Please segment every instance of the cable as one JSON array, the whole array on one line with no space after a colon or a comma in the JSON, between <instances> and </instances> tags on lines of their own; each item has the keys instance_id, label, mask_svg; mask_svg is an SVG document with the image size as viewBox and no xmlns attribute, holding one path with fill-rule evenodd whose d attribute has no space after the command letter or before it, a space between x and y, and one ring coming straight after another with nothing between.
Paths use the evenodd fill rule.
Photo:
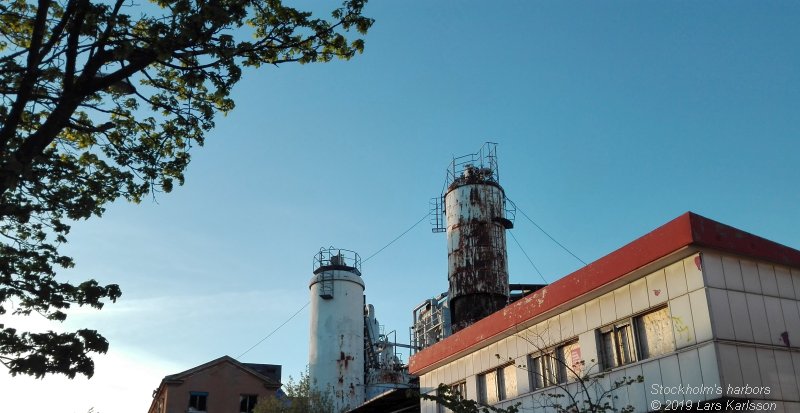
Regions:
<instances>
[{"instance_id":1,"label":"cable","mask_svg":"<svg viewBox=\"0 0 800 413\"><path fill-rule=\"evenodd\" d=\"M403 236L414 228L429 216L430 216L431 212L428 212L420 219L413 225L380 249L362 261L362 264L378 254L398 240Z\"/></svg>"},{"instance_id":2,"label":"cable","mask_svg":"<svg viewBox=\"0 0 800 413\"><path fill-rule=\"evenodd\" d=\"M573 253L563 245L560 243L535 222L511 200L507 199L515 208L518 211L544 234L560 247L576 259L581 262L584 266L588 265L587 263Z\"/></svg>"},{"instance_id":3,"label":"cable","mask_svg":"<svg viewBox=\"0 0 800 413\"><path fill-rule=\"evenodd\" d=\"M249 352L270 337L276 332L290 321L309 305L310 301L305 304L291 316L266 336L260 340L240 355L236 357L237 360ZM362 261L362 263L367 261L381 252L399 239L414 228L426 218L431 214L428 211L422 218L409 228L391 241L386 245L373 254Z\"/></svg>"},{"instance_id":4,"label":"cable","mask_svg":"<svg viewBox=\"0 0 800 413\"><path fill-rule=\"evenodd\" d=\"M240 355L236 357L237 360L249 352L260 344L266 340L295 317L304 309L310 304L310 301L306 303L297 311L285 321L277 327L271 332Z\"/></svg>"},{"instance_id":5,"label":"cable","mask_svg":"<svg viewBox=\"0 0 800 413\"><path fill-rule=\"evenodd\" d=\"M516 238L513 232L509 231L508 234L510 234L515 243L516 243L528 260L535 270L543 280L547 285L549 283L548 282L533 262L527 253L522 247L518 240Z\"/></svg>"}]
</instances>

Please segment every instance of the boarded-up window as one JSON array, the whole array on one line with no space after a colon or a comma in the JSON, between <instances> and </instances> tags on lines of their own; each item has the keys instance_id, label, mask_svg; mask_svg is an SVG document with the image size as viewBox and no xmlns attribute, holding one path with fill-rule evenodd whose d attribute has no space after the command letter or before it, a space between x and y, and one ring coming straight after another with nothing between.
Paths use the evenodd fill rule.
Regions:
<instances>
[{"instance_id":1,"label":"boarded-up window","mask_svg":"<svg viewBox=\"0 0 800 413\"><path fill-rule=\"evenodd\" d=\"M639 336L640 352L642 359L654 357L669 353L675 350L675 344L673 334L673 328L668 307L645 314L636 318L637 332Z\"/></svg>"},{"instance_id":2,"label":"boarded-up window","mask_svg":"<svg viewBox=\"0 0 800 413\"><path fill-rule=\"evenodd\" d=\"M498 392L498 374L497 370L495 370L486 373L487 400L486 398L487 404L494 404L500 400Z\"/></svg>"},{"instance_id":3,"label":"boarded-up window","mask_svg":"<svg viewBox=\"0 0 800 413\"><path fill-rule=\"evenodd\" d=\"M482 403L490 405L499 402L498 391L498 377L497 370L494 370L478 375L479 401Z\"/></svg>"},{"instance_id":4,"label":"boarded-up window","mask_svg":"<svg viewBox=\"0 0 800 413\"><path fill-rule=\"evenodd\" d=\"M478 376L478 381L479 401L484 404L491 405L495 404L510 397L516 396L516 378L513 365L506 365L479 375ZM508 383L505 381L512 380Z\"/></svg>"},{"instance_id":5,"label":"boarded-up window","mask_svg":"<svg viewBox=\"0 0 800 413\"><path fill-rule=\"evenodd\" d=\"M502 386L499 399L503 400L517 396L517 368L514 364L510 364L505 366L500 370L502 378Z\"/></svg>"},{"instance_id":6,"label":"boarded-up window","mask_svg":"<svg viewBox=\"0 0 800 413\"><path fill-rule=\"evenodd\" d=\"M558 366L559 371L558 380L561 383L573 381L582 374L583 366L583 362L581 356L580 346L577 340L563 344L557 348Z\"/></svg>"}]
</instances>

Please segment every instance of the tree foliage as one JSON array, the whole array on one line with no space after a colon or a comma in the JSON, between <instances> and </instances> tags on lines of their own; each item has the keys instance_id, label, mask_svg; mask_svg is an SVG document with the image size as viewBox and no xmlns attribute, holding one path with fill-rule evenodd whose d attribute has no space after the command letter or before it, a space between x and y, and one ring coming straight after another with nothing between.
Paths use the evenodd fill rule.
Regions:
<instances>
[{"instance_id":1,"label":"tree foliage","mask_svg":"<svg viewBox=\"0 0 800 413\"><path fill-rule=\"evenodd\" d=\"M602 372L599 363L592 359L588 365L584 359L575 364L571 364L543 346L544 340L542 334L532 334L528 332L515 335L531 344L541 356L549 359L552 365L565 372L567 381L557 380L551 389L537 394L534 398L534 407L546 408L557 413L630 413L634 411L634 407L630 405L618 406L614 401L618 399L617 391L635 383L643 382L643 376L631 377L623 376L616 380L606 383L606 374ZM538 372L524 364L516 366L525 369L531 374L543 379L544 372Z\"/></svg>"},{"instance_id":2,"label":"tree foliage","mask_svg":"<svg viewBox=\"0 0 800 413\"><path fill-rule=\"evenodd\" d=\"M326 62L336 58L349 59L364 49L362 39L347 40L348 32L366 33L373 21L361 14L366 0L348 0L326 19L283 5L280 0L134 0L99 1L87 0L8 0L0 2L0 316L11 310L16 314L40 313L51 320L63 321L71 305L102 307L104 301L114 301L122 295L117 284L102 286L92 279L75 285L56 279L57 269L73 267L73 260L59 252L74 221L102 215L106 204L119 198L135 202L183 183L191 148L203 145L205 133L214 127L215 115L232 110L231 88L241 78L242 68L296 62ZM68 333L28 333L0 323L0 361L14 374L42 375L53 373L92 375L94 365L87 353L107 351L108 343L98 332L86 329Z\"/></svg>"},{"instance_id":3,"label":"tree foliage","mask_svg":"<svg viewBox=\"0 0 800 413\"><path fill-rule=\"evenodd\" d=\"M334 413L334 406L331 392L321 392L312 387L308 372L302 373L300 379L297 383L290 377L288 383L284 384L285 396L281 396L269 397L263 400L259 400L254 410L254 413Z\"/></svg>"},{"instance_id":4,"label":"tree foliage","mask_svg":"<svg viewBox=\"0 0 800 413\"><path fill-rule=\"evenodd\" d=\"M503 408L486 405L474 400L467 398L456 390L449 386L444 384L439 384L434 394L420 394L421 399L431 400L455 413L518 413L521 402L507 408Z\"/></svg>"}]
</instances>

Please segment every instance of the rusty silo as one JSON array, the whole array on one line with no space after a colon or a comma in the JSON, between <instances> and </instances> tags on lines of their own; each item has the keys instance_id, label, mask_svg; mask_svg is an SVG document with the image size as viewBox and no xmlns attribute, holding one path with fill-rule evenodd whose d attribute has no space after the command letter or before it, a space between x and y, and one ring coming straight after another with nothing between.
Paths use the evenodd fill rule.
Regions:
<instances>
[{"instance_id":1,"label":"rusty silo","mask_svg":"<svg viewBox=\"0 0 800 413\"><path fill-rule=\"evenodd\" d=\"M507 217L505 192L499 183L495 143L486 143L478 153L454 158L448 170L448 177L442 198L437 203L444 210L436 215L437 224L434 232L447 232L448 254L449 304L451 313L452 331L454 333L504 307L508 303L509 289L505 230L514 226ZM444 223L440 218L444 214Z\"/></svg>"}]
</instances>

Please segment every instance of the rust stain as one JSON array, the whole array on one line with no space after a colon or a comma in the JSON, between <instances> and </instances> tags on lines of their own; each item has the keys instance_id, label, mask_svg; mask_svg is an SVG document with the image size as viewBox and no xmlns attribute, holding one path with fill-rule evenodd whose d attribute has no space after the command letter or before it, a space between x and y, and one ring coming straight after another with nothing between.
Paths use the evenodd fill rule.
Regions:
<instances>
[{"instance_id":1,"label":"rust stain","mask_svg":"<svg viewBox=\"0 0 800 413\"><path fill-rule=\"evenodd\" d=\"M346 370L349 366L349 361L354 360L354 358L352 355L346 354L342 351L341 353L340 351L340 359L336 360L339 365L341 371L342 370Z\"/></svg>"},{"instance_id":2,"label":"rust stain","mask_svg":"<svg viewBox=\"0 0 800 413\"><path fill-rule=\"evenodd\" d=\"M450 238L448 255L451 315L453 332L457 331L505 307L508 297L508 282L507 259L505 247L505 229L495 218L503 216L503 200L502 189L496 184L483 182L481 175L476 173L465 177L465 181L451 187L451 191L447 194L448 210L458 212L448 216L448 234Z\"/></svg>"}]
</instances>

